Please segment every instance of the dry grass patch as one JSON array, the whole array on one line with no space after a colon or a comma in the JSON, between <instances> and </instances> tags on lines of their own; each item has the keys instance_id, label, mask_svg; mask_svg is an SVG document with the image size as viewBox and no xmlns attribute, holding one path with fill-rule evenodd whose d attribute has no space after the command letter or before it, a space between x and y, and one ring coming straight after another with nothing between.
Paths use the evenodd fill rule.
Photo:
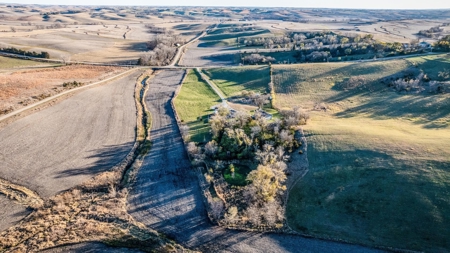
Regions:
<instances>
[{"instance_id":1,"label":"dry grass patch","mask_svg":"<svg viewBox=\"0 0 450 253\"><path fill-rule=\"evenodd\" d=\"M84 84L101 80L113 75L123 70L122 68L115 67L93 66L74 65L51 68L36 69L24 70L0 73L0 114L9 112L56 94L71 87L63 87L63 83L75 81L80 82Z\"/></svg>"}]
</instances>

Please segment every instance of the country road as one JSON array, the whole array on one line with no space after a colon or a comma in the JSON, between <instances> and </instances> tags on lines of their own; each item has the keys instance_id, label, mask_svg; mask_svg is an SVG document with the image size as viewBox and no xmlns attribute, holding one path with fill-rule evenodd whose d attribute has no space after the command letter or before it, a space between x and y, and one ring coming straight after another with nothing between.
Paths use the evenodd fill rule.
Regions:
<instances>
[{"instance_id":1,"label":"country road","mask_svg":"<svg viewBox=\"0 0 450 253\"><path fill-rule=\"evenodd\" d=\"M152 115L152 127L151 131L152 147L137 175L137 180L129 194L128 201L128 211L135 219L149 227L169 236L186 247L204 252L343 252L381 252L381 251L359 246L319 240L290 235L234 231L212 225L207 218L197 177L191 168L170 103L175 91L180 84L184 71L176 70L166 70L160 72L151 80L145 101Z\"/></svg>"}]
</instances>

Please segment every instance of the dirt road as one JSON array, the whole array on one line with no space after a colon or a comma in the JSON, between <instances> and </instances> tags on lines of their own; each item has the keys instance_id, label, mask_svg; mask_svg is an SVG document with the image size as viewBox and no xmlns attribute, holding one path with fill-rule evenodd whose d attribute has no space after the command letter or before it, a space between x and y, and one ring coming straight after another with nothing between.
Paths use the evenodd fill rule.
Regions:
<instances>
[{"instance_id":1,"label":"dirt road","mask_svg":"<svg viewBox=\"0 0 450 253\"><path fill-rule=\"evenodd\" d=\"M126 76L107 84L87 89L60 103L16 121L0 130L0 177L35 191L42 197L46 198L80 183L101 171L107 170L123 159L130 150L135 140L136 110L133 94L136 80L140 73L139 69Z\"/></svg>"},{"instance_id":2,"label":"dirt road","mask_svg":"<svg viewBox=\"0 0 450 253\"><path fill-rule=\"evenodd\" d=\"M154 229L171 237L186 247L204 252L381 252L376 250L370 249L355 245L350 245L288 235L233 231L214 226L208 220L196 176L190 166L174 116L170 103L175 91L181 80L184 71L165 70L156 75L151 81L145 101L152 115L152 123L151 136L153 145L151 151L146 157L137 177L137 181L130 193L128 210L135 219Z\"/></svg>"}]
</instances>

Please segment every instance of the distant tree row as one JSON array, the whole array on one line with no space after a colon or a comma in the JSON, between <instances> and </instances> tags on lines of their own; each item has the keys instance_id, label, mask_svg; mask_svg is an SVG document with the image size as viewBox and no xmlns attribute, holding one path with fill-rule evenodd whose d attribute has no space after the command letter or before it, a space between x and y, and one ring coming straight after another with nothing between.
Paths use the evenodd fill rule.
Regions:
<instances>
[{"instance_id":1,"label":"distant tree row","mask_svg":"<svg viewBox=\"0 0 450 253\"><path fill-rule=\"evenodd\" d=\"M47 52L36 53L35 51L31 52L32 51L27 51L11 47L9 48L0 48L0 51L3 52L14 54L39 58L42 58L49 59L50 57L49 53Z\"/></svg>"},{"instance_id":2,"label":"distant tree row","mask_svg":"<svg viewBox=\"0 0 450 253\"><path fill-rule=\"evenodd\" d=\"M450 26L450 23L443 23L443 24L439 26L431 27L430 29L424 30L420 30L418 33L418 35L429 38L435 38L439 37L440 33L441 33L445 30L444 29L440 27L446 26Z\"/></svg>"},{"instance_id":3,"label":"distant tree row","mask_svg":"<svg viewBox=\"0 0 450 253\"><path fill-rule=\"evenodd\" d=\"M448 35L444 37L437 42L436 41L435 45L434 45L437 51L442 51L449 52L450 50L450 35Z\"/></svg>"},{"instance_id":4,"label":"distant tree row","mask_svg":"<svg viewBox=\"0 0 450 253\"><path fill-rule=\"evenodd\" d=\"M240 38L238 42L246 46L261 46L268 49L271 48L290 48L295 49L319 47L328 45L332 45L354 43L373 43L373 35L370 34L363 36L356 34L352 34L348 33L344 35L337 34L330 32L308 32L306 33L287 33L283 36L263 37L258 37Z\"/></svg>"},{"instance_id":5,"label":"distant tree row","mask_svg":"<svg viewBox=\"0 0 450 253\"><path fill-rule=\"evenodd\" d=\"M270 63L275 62L275 58L268 56L263 56L259 54L250 54L252 55L244 56L242 59L243 63L246 64L253 64L266 63Z\"/></svg>"}]
</instances>

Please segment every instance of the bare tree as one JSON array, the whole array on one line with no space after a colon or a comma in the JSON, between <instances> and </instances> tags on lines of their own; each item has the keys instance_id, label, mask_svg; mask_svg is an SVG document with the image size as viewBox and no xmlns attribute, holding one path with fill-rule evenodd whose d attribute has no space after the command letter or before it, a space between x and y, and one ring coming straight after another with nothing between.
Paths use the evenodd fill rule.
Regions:
<instances>
[{"instance_id":1,"label":"bare tree","mask_svg":"<svg viewBox=\"0 0 450 253\"><path fill-rule=\"evenodd\" d=\"M213 156L217 153L218 149L218 145L217 145L216 141L212 140L213 141L209 141L205 146L205 153L208 155Z\"/></svg>"},{"instance_id":2,"label":"bare tree","mask_svg":"<svg viewBox=\"0 0 450 253\"><path fill-rule=\"evenodd\" d=\"M61 55L60 58L63 64L65 64L65 65L69 63L71 59L71 56L69 55Z\"/></svg>"},{"instance_id":3,"label":"bare tree","mask_svg":"<svg viewBox=\"0 0 450 253\"><path fill-rule=\"evenodd\" d=\"M224 210L224 205L221 199L216 198L210 203L211 213L212 217L217 220L221 218L223 214Z\"/></svg>"},{"instance_id":4,"label":"bare tree","mask_svg":"<svg viewBox=\"0 0 450 253\"><path fill-rule=\"evenodd\" d=\"M181 125L180 128L180 132L184 140L185 139L189 136L189 126L185 125Z\"/></svg>"},{"instance_id":5,"label":"bare tree","mask_svg":"<svg viewBox=\"0 0 450 253\"><path fill-rule=\"evenodd\" d=\"M237 217L238 211L237 207L235 206L230 206L232 207L228 208L227 213L225 215L225 220L229 223L234 223Z\"/></svg>"},{"instance_id":6,"label":"bare tree","mask_svg":"<svg viewBox=\"0 0 450 253\"><path fill-rule=\"evenodd\" d=\"M261 219L260 210L254 205L250 205L246 210L246 215L251 223L256 226L262 225L261 224Z\"/></svg>"},{"instance_id":7,"label":"bare tree","mask_svg":"<svg viewBox=\"0 0 450 253\"><path fill-rule=\"evenodd\" d=\"M189 142L187 145L187 150L189 154L193 156L199 153L198 147L196 146L194 142Z\"/></svg>"}]
</instances>

